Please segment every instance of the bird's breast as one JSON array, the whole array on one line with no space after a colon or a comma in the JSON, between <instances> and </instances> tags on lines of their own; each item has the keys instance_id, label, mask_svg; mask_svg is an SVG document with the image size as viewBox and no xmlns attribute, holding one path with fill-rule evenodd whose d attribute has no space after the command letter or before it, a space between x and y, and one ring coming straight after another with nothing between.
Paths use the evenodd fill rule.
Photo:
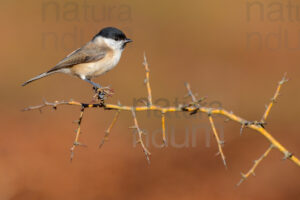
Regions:
<instances>
[{"instance_id":1,"label":"bird's breast","mask_svg":"<svg viewBox=\"0 0 300 200\"><path fill-rule=\"evenodd\" d=\"M121 57L122 51L116 51L113 53L110 52L105 55L105 57L98 61L94 62L79 64L73 67L72 69L77 76L84 76L88 78L92 78L98 76L99 76L109 71L115 67L118 63Z\"/></svg>"}]
</instances>

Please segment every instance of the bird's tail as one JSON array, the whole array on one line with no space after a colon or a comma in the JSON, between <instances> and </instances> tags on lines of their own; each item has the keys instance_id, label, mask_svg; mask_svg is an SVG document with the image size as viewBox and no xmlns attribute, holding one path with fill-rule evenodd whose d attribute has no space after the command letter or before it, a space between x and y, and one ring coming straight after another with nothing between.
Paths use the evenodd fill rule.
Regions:
<instances>
[{"instance_id":1,"label":"bird's tail","mask_svg":"<svg viewBox=\"0 0 300 200\"><path fill-rule=\"evenodd\" d=\"M46 72L39 75L23 83L22 86L24 86L34 81L42 78L52 74L56 72L57 71L52 71L54 72Z\"/></svg>"}]
</instances>

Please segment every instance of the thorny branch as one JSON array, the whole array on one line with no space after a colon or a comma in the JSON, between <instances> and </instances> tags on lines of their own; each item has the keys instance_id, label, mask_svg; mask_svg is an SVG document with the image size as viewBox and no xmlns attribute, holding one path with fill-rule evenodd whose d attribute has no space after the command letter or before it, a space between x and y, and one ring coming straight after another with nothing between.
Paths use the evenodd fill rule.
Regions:
<instances>
[{"instance_id":1,"label":"thorny branch","mask_svg":"<svg viewBox=\"0 0 300 200\"><path fill-rule=\"evenodd\" d=\"M266 109L264 114L261 120L262 123L265 123L266 120L274 103L276 103L278 98L280 94L280 92L282 85L288 81L287 77L286 79L286 74L285 72L284 76L281 81L278 82L278 86L275 93L268 106L266 106Z\"/></svg>"},{"instance_id":2,"label":"thorny branch","mask_svg":"<svg viewBox=\"0 0 300 200\"><path fill-rule=\"evenodd\" d=\"M134 108L132 108L132 114L134 121L134 126L130 127L131 128L137 129L136 130L138 134L138 138L139 138L137 142L138 143L140 144L142 148L148 162L150 165L150 159L149 157L151 154L147 148L146 147L143 141L143 134L144 134L142 130L140 129L137 121L136 114Z\"/></svg>"},{"instance_id":3,"label":"thorny branch","mask_svg":"<svg viewBox=\"0 0 300 200\"><path fill-rule=\"evenodd\" d=\"M162 125L162 133L163 145L166 146L167 144L166 134L165 121L166 115L165 117L165 112L162 111L161 113Z\"/></svg>"},{"instance_id":4,"label":"thorny branch","mask_svg":"<svg viewBox=\"0 0 300 200\"><path fill-rule=\"evenodd\" d=\"M241 172L242 177L238 184L236 185L238 186L244 181L252 174L254 176L255 176L255 172L254 172L257 167L263 159L267 157L267 156L273 148L273 144L270 145L270 146L264 153L260 158L254 161L254 165L252 167L246 174L242 173Z\"/></svg>"},{"instance_id":5,"label":"thorny branch","mask_svg":"<svg viewBox=\"0 0 300 200\"><path fill-rule=\"evenodd\" d=\"M81 133L81 124L83 117L85 107L83 106L82 106L80 114L80 116L77 123L78 123L78 127L76 131L76 134L75 139L72 146L70 150L71 152L71 156L70 160L72 161L73 160L75 147L80 145L83 146L87 146L85 145L84 145L78 142L79 138L79 136Z\"/></svg>"},{"instance_id":6,"label":"thorny branch","mask_svg":"<svg viewBox=\"0 0 300 200\"><path fill-rule=\"evenodd\" d=\"M144 62L143 64L145 68L146 73L146 77L144 81L145 85L146 84L148 95L148 106L151 107L152 105L152 94L150 85L150 81L149 77L150 75L150 71L148 65L148 64L145 53L144 54Z\"/></svg>"},{"instance_id":7,"label":"thorny branch","mask_svg":"<svg viewBox=\"0 0 300 200\"><path fill-rule=\"evenodd\" d=\"M99 146L100 149L104 144L106 140L107 142L110 133L111 131L111 130L115 124L119 116L120 112L120 110L117 110L114 117L112 122L108 128L105 132L105 134Z\"/></svg>"},{"instance_id":8,"label":"thorny branch","mask_svg":"<svg viewBox=\"0 0 300 200\"><path fill-rule=\"evenodd\" d=\"M223 163L226 169L227 167L227 166L224 153L223 154L222 146L224 143L225 142L221 141L215 127L213 119L211 115L212 114L208 114L209 121L211 125L213 132L214 135L216 139L218 146L218 150L219 150L218 154L220 154L223 161Z\"/></svg>"},{"instance_id":9,"label":"thorny branch","mask_svg":"<svg viewBox=\"0 0 300 200\"><path fill-rule=\"evenodd\" d=\"M259 159L255 161L253 166L246 174L242 174L242 178L238 185L239 185L250 176L265 157L267 157L272 149L276 149L284 155L284 159L288 159L300 167L300 161L274 138L265 128L267 118L273 105L277 101L282 85L287 82L286 75L283 78L279 83L275 93L268 106L267 106L261 121L248 121L236 115L231 111L228 111L222 108L215 108L205 107L200 104L205 98L197 99L191 90L190 85L186 82L186 87L188 91L188 96L192 97L192 102L186 105L181 105L174 107L163 107L152 104L152 96L149 78L149 68L145 55L144 58L144 65L146 73L146 77L145 82L148 95L148 101L146 106L126 106L118 104L108 104L104 103L104 98L100 98L98 103L89 104L77 102L72 100L68 101L55 101L53 104L46 101L42 104L37 106L32 106L24 109L24 111L35 110L40 110L45 107L51 107L55 109L61 105L69 105L81 107L80 117L78 121L78 128L76 132L75 140L71 149L71 161L73 158L75 146L81 145L78 140L79 138L81 128L80 128L84 111L88 108L102 108L106 110L115 110L116 114L111 124L106 131L103 139L99 147L101 147L107 139L112 128L116 122L121 111L128 111L132 113L134 124L132 128L136 129L139 138L138 142L141 146L149 163L150 159L150 153L143 141L143 131L139 128L136 116L136 112L147 111L158 111L161 113L162 133L162 139L165 146L167 142L165 128L165 115L169 112L188 112L191 114L196 114L199 112L206 113L210 123L218 145L218 149L224 164L226 168L226 164L225 157L222 148L223 143L220 139L214 124L213 117L215 115L220 115L224 116L228 119L241 124L241 133L243 128L248 128L258 132L270 142L270 146L264 154ZM103 97L103 93L97 95Z\"/></svg>"}]
</instances>

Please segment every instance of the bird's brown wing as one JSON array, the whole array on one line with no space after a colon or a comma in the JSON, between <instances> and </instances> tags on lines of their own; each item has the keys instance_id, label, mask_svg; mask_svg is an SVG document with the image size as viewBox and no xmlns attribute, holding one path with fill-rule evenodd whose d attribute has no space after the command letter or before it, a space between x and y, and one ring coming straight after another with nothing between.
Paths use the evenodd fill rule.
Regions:
<instances>
[{"instance_id":1,"label":"bird's brown wing","mask_svg":"<svg viewBox=\"0 0 300 200\"><path fill-rule=\"evenodd\" d=\"M62 60L54 67L47 72L47 73L59 70L59 69L68 68L78 64L85 63L94 62L103 59L108 51L109 51L108 47L99 47L91 43L87 43L87 44L80 48L76 50L70 54Z\"/></svg>"}]
</instances>

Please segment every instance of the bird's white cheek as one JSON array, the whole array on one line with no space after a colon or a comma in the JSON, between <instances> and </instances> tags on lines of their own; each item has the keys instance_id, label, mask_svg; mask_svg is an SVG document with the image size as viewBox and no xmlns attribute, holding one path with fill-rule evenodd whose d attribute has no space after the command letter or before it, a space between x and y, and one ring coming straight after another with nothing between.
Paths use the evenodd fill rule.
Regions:
<instances>
[{"instance_id":1,"label":"bird's white cheek","mask_svg":"<svg viewBox=\"0 0 300 200\"><path fill-rule=\"evenodd\" d=\"M122 54L122 50L116 50L115 55L114 55L112 64L113 66L117 65L120 60Z\"/></svg>"},{"instance_id":2,"label":"bird's white cheek","mask_svg":"<svg viewBox=\"0 0 300 200\"><path fill-rule=\"evenodd\" d=\"M123 41L116 41L112 39L106 38L103 39L107 46L115 50L121 50L123 45Z\"/></svg>"}]
</instances>

